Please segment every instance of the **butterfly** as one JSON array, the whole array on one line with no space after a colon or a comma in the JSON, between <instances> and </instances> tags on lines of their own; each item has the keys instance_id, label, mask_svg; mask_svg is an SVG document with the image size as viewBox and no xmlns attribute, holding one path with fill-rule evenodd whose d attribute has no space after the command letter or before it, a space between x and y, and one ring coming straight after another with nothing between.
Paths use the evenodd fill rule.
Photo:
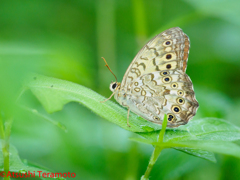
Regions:
<instances>
[{"instance_id":1,"label":"butterfly","mask_svg":"<svg viewBox=\"0 0 240 180\"><path fill-rule=\"evenodd\" d=\"M117 79L115 75L116 81L110 84L110 89L113 93L107 100L111 98L113 95L117 102L123 106L128 108L127 123L129 126L129 113L131 111L149 121L158 124L162 124L165 113L167 116L168 122L167 127L177 127L181 125L187 124L190 119L195 115L199 105L195 97L195 95L192 82L189 77L185 72L186 70L190 44L188 36L178 27L174 27L164 31L153 38L139 51L129 66L123 78L122 83L117 82ZM104 58L103 58L109 70L112 72Z\"/></svg>"}]
</instances>

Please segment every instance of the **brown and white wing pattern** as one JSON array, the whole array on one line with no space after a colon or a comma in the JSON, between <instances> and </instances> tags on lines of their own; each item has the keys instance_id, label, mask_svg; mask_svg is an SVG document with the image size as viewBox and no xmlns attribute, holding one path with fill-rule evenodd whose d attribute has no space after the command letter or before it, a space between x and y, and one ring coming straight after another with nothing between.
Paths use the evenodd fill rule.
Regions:
<instances>
[{"instance_id":1,"label":"brown and white wing pattern","mask_svg":"<svg viewBox=\"0 0 240 180\"><path fill-rule=\"evenodd\" d=\"M179 71L163 70L165 71L158 71L146 74L134 80L130 86L127 95L127 103L130 108L130 110L141 116L147 120L158 124L162 124L164 114L167 114L168 120L168 127L176 127L180 125L186 124L196 113L197 109L199 105L195 98L195 96L190 78L186 74Z\"/></svg>"},{"instance_id":2,"label":"brown and white wing pattern","mask_svg":"<svg viewBox=\"0 0 240 180\"><path fill-rule=\"evenodd\" d=\"M182 32L180 28L176 27L167 30L161 33L148 42L139 52L131 63L124 76L121 86L121 90L124 94L124 99L122 95L114 97L122 104L128 106L130 110L141 116L147 120L156 123L161 124L165 113L167 114L168 120L168 127L176 127L187 123L195 114L199 105L196 99L191 80L185 72L186 71L189 49L190 45L188 36Z\"/></svg>"},{"instance_id":3,"label":"brown and white wing pattern","mask_svg":"<svg viewBox=\"0 0 240 180\"><path fill-rule=\"evenodd\" d=\"M157 71L168 70L181 70L185 73L186 69L190 44L189 39L187 35L183 33L183 32L179 27L175 27L167 30L161 33L156 36L151 40L140 50L131 63L126 72L121 83L122 87L131 82L135 79L145 74Z\"/></svg>"}]
</instances>

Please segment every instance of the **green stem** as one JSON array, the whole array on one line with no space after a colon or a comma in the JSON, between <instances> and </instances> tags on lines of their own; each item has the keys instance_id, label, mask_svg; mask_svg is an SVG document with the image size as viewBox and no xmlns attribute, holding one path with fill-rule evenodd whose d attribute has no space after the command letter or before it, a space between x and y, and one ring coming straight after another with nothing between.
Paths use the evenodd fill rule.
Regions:
<instances>
[{"instance_id":1,"label":"green stem","mask_svg":"<svg viewBox=\"0 0 240 180\"><path fill-rule=\"evenodd\" d=\"M157 160L161 152L164 148L159 145L160 146L156 146L151 156L147 169L145 173L142 177L141 180L148 180L153 167ZM161 130L158 138L158 142L160 145L163 141L163 138L166 130L167 122L167 117L165 114L162 126L162 130Z\"/></svg>"},{"instance_id":2,"label":"green stem","mask_svg":"<svg viewBox=\"0 0 240 180\"><path fill-rule=\"evenodd\" d=\"M150 179L148 178L156 161L160 154L163 149L164 148L161 148L158 146L157 145L153 152L152 157L151 155L150 161L148 165L147 169L144 175L141 179L142 180L146 180Z\"/></svg>"},{"instance_id":3,"label":"green stem","mask_svg":"<svg viewBox=\"0 0 240 180\"><path fill-rule=\"evenodd\" d=\"M0 114L0 136L1 140L4 140L5 138L4 128L3 123L1 116ZM4 141L2 141L2 142L3 142Z\"/></svg>"},{"instance_id":4,"label":"green stem","mask_svg":"<svg viewBox=\"0 0 240 180\"><path fill-rule=\"evenodd\" d=\"M13 119L8 120L7 122L6 120L5 127L5 131L4 133L4 128L3 121L0 115L0 137L2 141L2 150L4 162L4 170L6 174L9 172L9 139L11 130L12 120ZM6 177L5 175L4 180L10 180L10 177Z\"/></svg>"}]
</instances>

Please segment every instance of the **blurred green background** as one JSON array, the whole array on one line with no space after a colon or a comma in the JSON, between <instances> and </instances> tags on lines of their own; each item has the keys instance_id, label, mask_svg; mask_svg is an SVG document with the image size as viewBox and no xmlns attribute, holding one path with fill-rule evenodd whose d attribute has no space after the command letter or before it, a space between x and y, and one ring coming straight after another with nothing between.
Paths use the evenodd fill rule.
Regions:
<instances>
[{"instance_id":1,"label":"blurred green background","mask_svg":"<svg viewBox=\"0 0 240 180\"><path fill-rule=\"evenodd\" d=\"M109 84L114 78L106 68L101 57L105 57L113 71L120 81L132 59L144 44L153 36L169 28L179 26L190 37L191 45L187 73L191 77L200 107L195 119L206 117L215 117L222 118L240 127L239 117L240 113L240 50L240 0L234 0L150 0L94 0L10 0L0 0L0 108L3 119L13 117L13 124L11 138L11 142L18 150L21 158L41 165L58 172L75 172L77 175L76 179L93 180L124 180L132 180L139 179L146 169L153 147L132 142L127 139L135 135L100 118L89 110L78 103L67 104L62 111L48 115L34 96L28 90L21 98L28 107L36 109L47 116L64 124L68 130L68 134L48 122L28 112L15 107L14 103L18 95L25 75L30 72L34 72L74 82L90 88L107 97L111 94ZM240 164L239 159L217 155L218 162L215 164L171 149L163 151L151 174L151 179L210 179L214 180L223 179L240 179Z\"/></svg>"}]
</instances>

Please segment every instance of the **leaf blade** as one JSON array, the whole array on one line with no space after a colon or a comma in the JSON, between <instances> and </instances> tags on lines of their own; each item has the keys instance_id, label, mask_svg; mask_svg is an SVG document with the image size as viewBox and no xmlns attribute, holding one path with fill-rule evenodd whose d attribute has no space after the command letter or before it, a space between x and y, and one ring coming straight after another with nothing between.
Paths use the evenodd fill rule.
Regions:
<instances>
[{"instance_id":1,"label":"leaf blade","mask_svg":"<svg viewBox=\"0 0 240 180\"><path fill-rule=\"evenodd\" d=\"M130 122L131 128L128 127L127 122L127 111L122 107L111 101L110 100L104 103L99 103L106 98L89 89L83 86L70 82L54 78L44 76L40 75L31 75L28 79L26 85L33 93L38 99L45 108L47 112L52 113L58 111L62 109L64 105L70 102L78 102L82 104L87 107L95 113L101 117L106 119L114 123L127 130L134 132L146 132L161 129L161 125L154 124L147 121L133 113L130 114Z\"/></svg>"},{"instance_id":2,"label":"leaf blade","mask_svg":"<svg viewBox=\"0 0 240 180\"><path fill-rule=\"evenodd\" d=\"M133 113L131 113L130 119L131 129L127 125L127 110L111 101L108 101L104 103L100 103L100 101L104 100L104 97L85 87L77 84L62 80L40 75L31 75L27 81L26 85L39 100L47 111L51 113L62 109L65 104L73 101L78 102L87 107L95 113L113 123L125 129L136 133L153 142L156 142L158 137L161 126L147 121ZM167 127L164 137L164 142L184 141L193 140L213 140L217 141L221 140L230 141L235 141L240 139L240 129L232 124L225 121L214 118L206 118L198 120L191 121L186 125L173 129ZM177 148L176 149L201 158L207 159L211 161L215 161L215 158L212 152L204 151L206 150L193 149L189 147Z\"/></svg>"}]
</instances>

